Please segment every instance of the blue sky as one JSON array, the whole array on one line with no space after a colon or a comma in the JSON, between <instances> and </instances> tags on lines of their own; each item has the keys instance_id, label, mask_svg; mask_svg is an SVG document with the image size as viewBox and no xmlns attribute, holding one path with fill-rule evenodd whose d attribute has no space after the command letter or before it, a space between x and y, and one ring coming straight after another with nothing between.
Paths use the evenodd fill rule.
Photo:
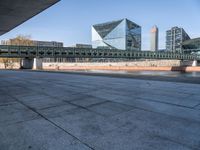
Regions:
<instances>
[{"instance_id":1,"label":"blue sky","mask_svg":"<svg viewBox=\"0 0 200 150\"><path fill-rule=\"evenodd\" d=\"M0 37L0 41L1 40L12 38L20 34L27 35L31 35L32 39L36 40L59 41L64 42L64 46L69 46L73 45L77 43L82 43L91 44L91 27L93 24L106 22L123 18L127 18L138 24L142 27L142 49L147 50L150 48L150 30L153 25L157 25L160 31L159 36L159 45L160 49L165 48L165 32L173 26L179 26L184 28L191 38L200 37L200 0L61 0L60 2L24 23L8 33Z\"/></svg>"}]
</instances>

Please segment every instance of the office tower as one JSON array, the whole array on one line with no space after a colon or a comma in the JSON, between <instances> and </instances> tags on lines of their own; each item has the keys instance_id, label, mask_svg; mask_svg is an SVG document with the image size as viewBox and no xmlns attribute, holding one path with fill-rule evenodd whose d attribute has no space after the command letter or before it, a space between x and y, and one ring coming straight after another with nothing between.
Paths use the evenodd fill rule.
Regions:
<instances>
[{"instance_id":1,"label":"office tower","mask_svg":"<svg viewBox=\"0 0 200 150\"><path fill-rule=\"evenodd\" d=\"M158 49L158 43L159 31L157 27L158 26L153 26L151 30L151 51L157 51Z\"/></svg>"},{"instance_id":2,"label":"office tower","mask_svg":"<svg viewBox=\"0 0 200 150\"><path fill-rule=\"evenodd\" d=\"M183 28L175 27L171 28L170 30L166 31L166 50L171 51L177 53L181 53L182 51L182 45L181 47L182 42L183 42L190 39L189 35L187 34Z\"/></svg>"},{"instance_id":3,"label":"office tower","mask_svg":"<svg viewBox=\"0 0 200 150\"><path fill-rule=\"evenodd\" d=\"M133 22L127 19L123 19L115 21L100 24L94 25L92 27L92 44L93 48L100 48L111 49L130 50L141 50L141 27Z\"/></svg>"}]
</instances>

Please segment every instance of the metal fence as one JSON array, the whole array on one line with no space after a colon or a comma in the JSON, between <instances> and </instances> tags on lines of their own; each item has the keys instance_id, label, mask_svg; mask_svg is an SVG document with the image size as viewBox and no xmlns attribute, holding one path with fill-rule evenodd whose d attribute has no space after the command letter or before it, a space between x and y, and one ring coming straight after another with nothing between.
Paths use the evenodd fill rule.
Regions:
<instances>
[{"instance_id":1,"label":"metal fence","mask_svg":"<svg viewBox=\"0 0 200 150\"><path fill-rule=\"evenodd\" d=\"M0 45L0 57L17 58L27 58L25 57L32 58L38 57L41 58L115 58L136 59L168 59L189 60L200 60L200 55L190 54L178 53L166 52L162 52L142 51L129 51L125 50L105 49L80 48L62 47L46 47L26 46L16 46L4 45Z\"/></svg>"}]
</instances>

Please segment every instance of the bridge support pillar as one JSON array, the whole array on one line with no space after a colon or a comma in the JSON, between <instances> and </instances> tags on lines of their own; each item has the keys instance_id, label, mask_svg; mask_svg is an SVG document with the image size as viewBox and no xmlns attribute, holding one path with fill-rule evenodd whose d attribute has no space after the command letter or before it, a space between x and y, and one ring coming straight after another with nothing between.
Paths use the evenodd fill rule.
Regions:
<instances>
[{"instance_id":1,"label":"bridge support pillar","mask_svg":"<svg viewBox=\"0 0 200 150\"><path fill-rule=\"evenodd\" d=\"M33 63L33 68L31 69L38 70L39 68L39 70L43 69L43 63L42 58L34 58Z\"/></svg>"},{"instance_id":2,"label":"bridge support pillar","mask_svg":"<svg viewBox=\"0 0 200 150\"><path fill-rule=\"evenodd\" d=\"M43 67L42 58L23 58L21 62L21 69L33 69L37 70L38 69L42 69Z\"/></svg>"},{"instance_id":3,"label":"bridge support pillar","mask_svg":"<svg viewBox=\"0 0 200 150\"><path fill-rule=\"evenodd\" d=\"M197 60L194 60L192 64L193 67L197 66Z\"/></svg>"},{"instance_id":4,"label":"bridge support pillar","mask_svg":"<svg viewBox=\"0 0 200 150\"><path fill-rule=\"evenodd\" d=\"M32 69L33 67L33 59L31 58L23 58L21 61L21 69Z\"/></svg>"}]
</instances>

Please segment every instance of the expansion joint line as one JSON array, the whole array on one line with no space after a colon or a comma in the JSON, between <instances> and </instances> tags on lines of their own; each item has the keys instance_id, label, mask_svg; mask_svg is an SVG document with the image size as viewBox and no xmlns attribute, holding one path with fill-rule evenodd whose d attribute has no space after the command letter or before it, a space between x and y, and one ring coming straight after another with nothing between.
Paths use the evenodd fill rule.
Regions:
<instances>
[{"instance_id":1,"label":"expansion joint line","mask_svg":"<svg viewBox=\"0 0 200 150\"><path fill-rule=\"evenodd\" d=\"M78 138L66 130L55 123L40 113L35 109L27 105L16 98L10 95L9 96L11 97L21 104L23 105L35 113L39 115L37 116L39 116L47 121L56 127L60 129L66 133L71 136L78 141L92 150L96 150L95 149L91 147L91 146L86 143L82 141Z\"/></svg>"}]
</instances>

